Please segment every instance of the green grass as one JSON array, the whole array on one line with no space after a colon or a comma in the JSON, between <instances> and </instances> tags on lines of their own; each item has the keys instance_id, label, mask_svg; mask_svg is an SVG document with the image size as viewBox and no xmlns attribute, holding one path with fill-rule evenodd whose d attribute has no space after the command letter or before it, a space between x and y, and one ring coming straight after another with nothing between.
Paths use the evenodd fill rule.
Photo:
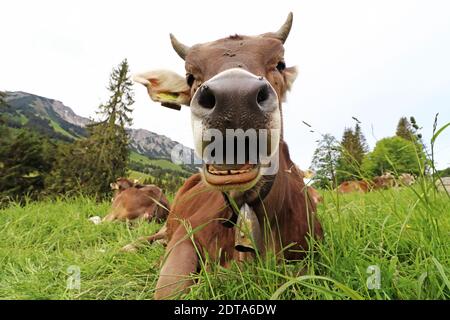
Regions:
<instances>
[{"instance_id":1,"label":"green grass","mask_svg":"<svg viewBox=\"0 0 450 320\"><path fill-rule=\"evenodd\" d=\"M450 200L445 193L436 194L426 185L424 193L419 185L413 188L394 189L366 194L351 194L339 197L336 193L326 192L324 203L319 206L319 216L325 231L325 239L320 243L316 243L315 252L309 252L303 261L291 263L278 262L272 257L261 259L252 264L244 266L235 265L231 270L213 266L210 272L203 271L198 277L199 281L187 298L198 299L214 298L219 299L446 299L450 298ZM370 290L367 286L367 279L373 273L367 273L368 266L376 266L380 271L381 278L380 289Z\"/></svg>"},{"instance_id":2,"label":"green grass","mask_svg":"<svg viewBox=\"0 0 450 320\"><path fill-rule=\"evenodd\" d=\"M103 216L107 213L110 203L97 204L88 199L79 198L75 200L61 200L30 204L24 207L12 207L6 210L0 211L0 280L0 298L7 299L151 299L160 257L164 249L158 245L146 248L138 254L127 254L119 252L120 248L140 236L149 235L160 227L155 224L141 223L131 228L123 223L115 223L95 225L88 221L88 217L98 215ZM80 267L81 285L80 290L68 290L66 286L68 277L68 269L71 265Z\"/></svg>"},{"instance_id":3,"label":"green grass","mask_svg":"<svg viewBox=\"0 0 450 320\"><path fill-rule=\"evenodd\" d=\"M133 170L128 170L128 178L131 179L136 179L140 181L142 183L148 178L153 178L151 175L137 171Z\"/></svg>"},{"instance_id":4,"label":"green grass","mask_svg":"<svg viewBox=\"0 0 450 320\"><path fill-rule=\"evenodd\" d=\"M296 262L278 262L271 256L249 263L225 269L205 261L206 267L195 277L199 280L186 295L186 299L444 299L450 298L450 201L445 193L436 193L427 186L423 188L419 184L413 188L394 189L366 194L351 194L338 197L336 193L325 192L324 203L319 206L319 216L325 231L325 240L316 244L314 252L308 252L305 260ZM118 249L142 235L147 235L158 229L159 225L140 223L133 227L120 223L94 225L86 219L91 216L106 214L111 203L98 204L86 198L31 203L23 207L14 206L0 211L0 299L151 299L164 249L159 243L143 248L138 253L122 253ZM81 273L81 290L66 290L67 268L72 265L79 266ZM381 273L380 289L370 290L366 286L368 266L377 266Z\"/></svg>"},{"instance_id":5,"label":"green grass","mask_svg":"<svg viewBox=\"0 0 450 320\"><path fill-rule=\"evenodd\" d=\"M130 160L136 162L143 163L141 164L153 165L159 167L163 169L168 169L180 172L186 172L185 170L178 165L168 160L164 159L151 159L145 156L139 154L133 151L130 154Z\"/></svg>"},{"instance_id":6,"label":"green grass","mask_svg":"<svg viewBox=\"0 0 450 320\"><path fill-rule=\"evenodd\" d=\"M49 118L51 125L55 131L55 132L60 133L66 136L67 137L71 138L76 140L77 138L62 128L57 122L52 119L50 119Z\"/></svg>"},{"instance_id":7,"label":"green grass","mask_svg":"<svg viewBox=\"0 0 450 320\"><path fill-rule=\"evenodd\" d=\"M19 111L17 117L13 117L13 119L15 118L22 124L20 125L24 125L28 122L28 118L21 113Z\"/></svg>"},{"instance_id":8,"label":"green grass","mask_svg":"<svg viewBox=\"0 0 450 320\"><path fill-rule=\"evenodd\" d=\"M28 117L27 119L24 115L20 114L20 121L22 125L25 125L28 121Z\"/></svg>"}]
</instances>

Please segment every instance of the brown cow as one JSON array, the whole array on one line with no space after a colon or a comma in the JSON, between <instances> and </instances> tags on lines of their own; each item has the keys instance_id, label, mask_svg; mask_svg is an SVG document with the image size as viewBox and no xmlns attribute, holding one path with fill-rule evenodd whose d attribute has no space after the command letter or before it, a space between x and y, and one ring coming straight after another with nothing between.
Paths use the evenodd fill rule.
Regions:
<instances>
[{"instance_id":1,"label":"brown cow","mask_svg":"<svg viewBox=\"0 0 450 320\"><path fill-rule=\"evenodd\" d=\"M414 184L416 180L414 176L414 175L407 173L403 173L398 177L398 181L400 185L405 186L410 186Z\"/></svg>"},{"instance_id":2,"label":"brown cow","mask_svg":"<svg viewBox=\"0 0 450 320\"><path fill-rule=\"evenodd\" d=\"M370 186L368 182L364 181L345 181L339 185L337 189L339 193L344 193L361 192L366 193L370 190Z\"/></svg>"},{"instance_id":3,"label":"brown cow","mask_svg":"<svg viewBox=\"0 0 450 320\"><path fill-rule=\"evenodd\" d=\"M376 189L388 189L396 186L397 184L395 178L390 172L387 172L383 174L384 175L374 177L373 180L373 188Z\"/></svg>"},{"instance_id":4,"label":"brown cow","mask_svg":"<svg viewBox=\"0 0 450 320\"><path fill-rule=\"evenodd\" d=\"M310 198L316 204L323 202L323 198L318 191L314 188L310 186L307 187L308 191L308 194Z\"/></svg>"},{"instance_id":5,"label":"brown cow","mask_svg":"<svg viewBox=\"0 0 450 320\"><path fill-rule=\"evenodd\" d=\"M115 196L116 196L121 192L129 188L138 186L138 180L133 180L135 181L129 180L131 179L121 177L116 180L116 182L111 183L110 186L111 190L115 191L114 192L114 195L113 200Z\"/></svg>"},{"instance_id":6,"label":"brown cow","mask_svg":"<svg viewBox=\"0 0 450 320\"><path fill-rule=\"evenodd\" d=\"M102 221L109 221L120 220L124 221L133 220L138 218L142 218L149 221L154 219L159 222L165 221L168 215L169 209L169 203L162 190L155 185L143 185L125 178L119 178L116 182L111 184L111 188L116 190L113 200L111 212Z\"/></svg>"},{"instance_id":7,"label":"brown cow","mask_svg":"<svg viewBox=\"0 0 450 320\"><path fill-rule=\"evenodd\" d=\"M155 298L168 298L186 290L192 283L189 274L197 271L200 266L198 253L203 260L207 257L225 266L233 259L254 256L243 246L238 246L240 219L247 215L256 229L263 233L253 249L262 253L271 250L288 259L301 259L308 248L308 237L322 238L322 228L315 215L316 203L308 197L302 175L290 158L287 144L283 141L281 103L296 77L296 67L286 68L283 45L292 26L292 12L286 22L277 32L253 36L235 35L215 41L188 47L171 35L172 46L181 58L185 60L186 78L167 71L153 71L135 77L136 81L145 85L152 100L160 102L165 106L178 109L182 103L190 106L196 153L205 161L201 173L191 176L177 193L166 224L168 242L165 259L156 288ZM270 162L279 164L273 173L267 172L267 163L259 160L255 163L248 160L242 162L236 159L233 154L231 164L228 160L230 150L226 149L227 163L212 160L205 153L210 145L205 144L205 136L201 134L212 130L227 135L227 129L257 130L269 132L271 141L267 146ZM242 211L236 212L229 204L233 200ZM228 143L231 139L227 136L223 141ZM247 149L239 154L247 155Z\"/></svg>"}]
</instances>

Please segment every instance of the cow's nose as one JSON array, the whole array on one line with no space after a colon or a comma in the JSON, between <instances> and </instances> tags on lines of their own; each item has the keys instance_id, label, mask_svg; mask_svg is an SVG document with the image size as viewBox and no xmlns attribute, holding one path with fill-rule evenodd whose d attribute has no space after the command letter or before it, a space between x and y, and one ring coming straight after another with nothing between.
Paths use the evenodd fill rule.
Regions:
<instances>
[{"instance_id":1,"label":"cow's nose","mask_svg":"<svg viewBox=\"0 0 450 320\"><path fill-rule=\"evenodd\" d=\"M191 107L200 112L208 112L212 109L218 112L225 111L257 111L270 112L274 110L278 107L278 100L276 92L270 84L265 78L256 76L248 72L241 69L231 69L221 73L206 82L198 89L191 102Z\"/></svg>"},{"instance_id":2,"label":"cow's nose","mask_svg":"<svg viewBox=\"0 0 450 320\"><path fill-rule=\"evenodd\" d=\"M207 109L211 109L215 107L216 103L216 99L215 97L216 93L206 84L205 84L200 87L199 92L196 98L197 98L197 104L202 107Z\"/></svg>"}]
</instances>

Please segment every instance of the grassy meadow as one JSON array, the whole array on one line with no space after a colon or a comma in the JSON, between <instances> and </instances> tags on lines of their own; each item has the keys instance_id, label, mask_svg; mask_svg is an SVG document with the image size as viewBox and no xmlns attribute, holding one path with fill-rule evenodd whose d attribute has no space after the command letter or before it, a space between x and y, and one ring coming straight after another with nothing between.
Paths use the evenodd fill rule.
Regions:
<instances>
[{"instance_id":1,"label":"grassy meadow","mask_svg":"<svg viewBox=\"0 0 450 320\"><path fill-rule=\"evenodd\" d=\"M363 194L338 195L333 192L326 192L318 213L325 232L325 240L316 244L314 252L308 252L306 260L295 262L276 262L272 256L242 265L235 264L229 270L219 267L206 261L191 291L185 295L186 299L450 299L450 201L446 193L437 193L423 182L412 187L394 189ZM96 215L105 216L111 203L97 203L87 198L80 197L72 199L62 199L9 207L0 211L0 299L152 299L164 248L160 243L145 247L134 253L121 252L120 248L141 236L151 234L159 228L159 224L137 223L132 226L122 223L94 225L87 219ZM67 283L74 266L80 270L80 288L67 289ZM379 287L368 289L367 280L377 268L380 272Z\"/></svg>"}]
</instances>

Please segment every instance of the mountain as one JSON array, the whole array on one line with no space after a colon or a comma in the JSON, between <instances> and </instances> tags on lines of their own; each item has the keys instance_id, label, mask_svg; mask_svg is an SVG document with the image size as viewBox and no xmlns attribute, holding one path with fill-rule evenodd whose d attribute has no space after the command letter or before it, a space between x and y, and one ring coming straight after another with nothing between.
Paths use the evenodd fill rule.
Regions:
<instances>
[{"instance_id":1,"label":"mountain","mask_svg":"<svg viewBox=\"0 0 450 320\"><path fill-rule=\"evenodd\" d=\"M7 112L9 113L9 125L12 127L26 127L35 130L52 138L69 142L86 136L87 132L85 126L92 121L90 119L77 115L71 108L56 100L20 91L16 92L7 92L5 101L10 107ZM140 155L153 159L162 159L171 160L171 150L179 143L165 136L143 129L129 129L130 143L131 150Z\"/></svg>"},{"instance_id":2,"label":"mountain","mask_svg":"<svg viewBox=\"0 0 450 320\"><path fill-rule=\"evenodd\" d=\"M129 132L130 141L130 145L133 150L140 154L145 155L151 158L160 158L171 159L171 150L180 143L172 140L166 136L160 135L144 129L131 129Z\"/></svg>"},{"instance_id":3,"label":"mountain","mask_svg":"<svg viewBox=\"0 0 450 320\"><path fill-rule=\"evenodd\" d=\"M84 127L90 120L77 116L72 110L58 101L22 92L6 92L5 102L9 105L8 112L10 116L9 124L13 127L25 127L39 132L48 136L59 140L70 141L86 136L86 131ZM65 113L75 115L73 122L65 120L67 118ZM74 120L77 117L77 121Z\"/></svg>"}]
</instances>

